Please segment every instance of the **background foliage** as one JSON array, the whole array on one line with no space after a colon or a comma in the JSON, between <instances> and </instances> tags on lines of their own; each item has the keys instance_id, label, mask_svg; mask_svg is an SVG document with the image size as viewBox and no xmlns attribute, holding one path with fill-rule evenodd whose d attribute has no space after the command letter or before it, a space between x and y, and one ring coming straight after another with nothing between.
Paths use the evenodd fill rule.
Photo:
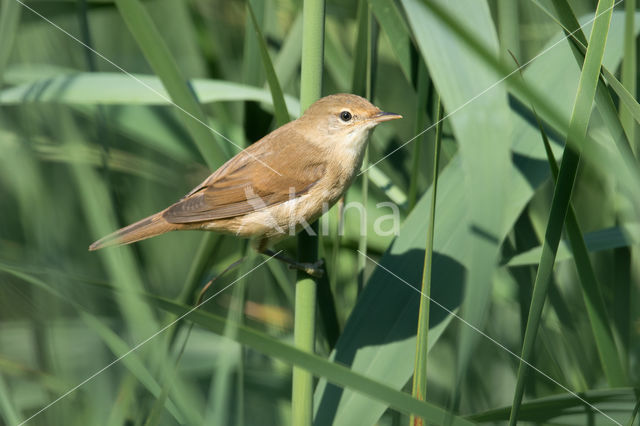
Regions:
<instances>
[{"instance_id":1,"label":"background foliage","mask_svg":"<svg viewBox=\"0 0 640 426\"><path fill-rule=\"evenodd\" d=\"M173 203L241 148L265 135L283 119L282 93L291 119L299 113L302 4L296 0L207 1L131 0L29 1L3 0L0 4L0 419L5 424L17 424L64 396L28 424L279 424L290 422L291 363L309 370L318 378L314 396L315 424L407 424L410 411L438 424L445 410L453 411L455 423L508 421L518 380L525 391L518 419L540 424L631 424L638 406L640 336L638 224L639 192L636 85L638 17L634 1L617 2L607 29L590 35L597 2L548 0L372 1L327 1L323 93L364 92L369 77L374 104L406 118L377 128L370 142L365 239L356 209L347 209L344 235L337 238L338 211L330 211L331 235L321 237L320 255L326 259L330 280L320 287L316 357L291 349L295 275L280 264L256 255L216 282L210 294L229 286L191 318L196 324L189 335L186 321L164 328L192 305L199 288L248 251L244 241L196 232L172 233L127 247L91 253L86 248L94 239ZM580 121L589 128L577 142L584 148L571 201L577 228L567 227L567 241L561 241L543 305L530 303L552 203L554 184L543 138L560 161L569 127ZM419 301L432 190L434 138L438 96L442 101L444 115L434 234L426 405L409 398L414 364ZM578 89L587 41L590 47L605 43L602 73L593 100ZM539 371L517 372L529 311L543 310L529 361ZM372 224L389 210L375 205L388 200L400 205L402 225L398 237L376 235ZM563 39L575 16L584 26L575 43ZM363 184L356 181L345 201L363 200ZM366 260L364 289L358 290L359 261ZM583 238L590 256L579 256L576 247ZM294 253L295 238L279 247ZM272 62L281 90L273 83Z\"/></svg>"}]
</instances>

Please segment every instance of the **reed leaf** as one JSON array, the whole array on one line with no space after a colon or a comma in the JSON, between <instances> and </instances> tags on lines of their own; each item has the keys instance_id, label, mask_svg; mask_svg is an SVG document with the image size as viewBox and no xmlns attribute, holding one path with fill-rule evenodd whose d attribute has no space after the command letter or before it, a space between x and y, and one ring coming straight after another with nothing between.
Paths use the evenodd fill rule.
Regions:
<instances>
[{"instance_id":1,"label":"reed leaf","mask_svg":"<svg viewBox=\"0 0 640 426\"><path fill-rule=\"evenodd\" d=\"M258 40L258 44L263 67L266 75L274 107L276 122L277 126L279 127L285 124L289 121L289 115L282 90L269 55L266 43L252 7L251 2L248 2L247 5L255 33Z\"/></svg>"},{"instance_id":2,"label":"reed leaf","mask_svg":"<svg viewBox=\"0 0 640 426\"><path fill-rule=\"evenodd\" d=\"M540 264L537 272L524 340L510 420L510 425L515 425L523 395L527 367L525 363L530 359L539 325L558 246L572 191L588 125L599 77L614 1L600 1L596 13L596 18L590 39L571 118L566 146L554 191L554 195L544 240ZM617 372L610 370L611 377L617 378Z\"/></svg>"},{"instance_id":3,"label":"reed leaf","mask_svg":"<svg viewBox=\"0 0 640 426\"><path fill-rule=\"evenodd\" d=\"M10 0L3 0L0 4L0 9L2 12L0 15L0 88L3 86L5 70L11 54L13 50L13 46L19 24L22 6L18 2Z\"/></svg>"},{"instance_id":4,"label":"reed leaf","mask_svg":"<svg viewBox=\"0 0 640 426\"><path fill-rule=\"evenodd\" d=\"M188 85L157 27L146 10L144 5L138 0L114 0L129 30L134 37L150 65L160 79L171 99L180 110L182 121L207 164L213 169L217 168L228 158L230 150L227 146L221 145L214 137L207 125L207 118L198 101Z\"/></svg>"}]
</instances>

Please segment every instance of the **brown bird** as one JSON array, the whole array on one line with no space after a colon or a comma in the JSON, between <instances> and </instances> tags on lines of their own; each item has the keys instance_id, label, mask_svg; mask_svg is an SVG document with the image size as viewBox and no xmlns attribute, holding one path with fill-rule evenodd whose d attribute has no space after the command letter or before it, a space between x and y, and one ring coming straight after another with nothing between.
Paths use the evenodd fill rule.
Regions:
<instances>
[{"instance_id":1,"label":"brown bird","mask_svg":"<svg viewBox=\"0 0 640 426\"><path fill-rule=\"evenodd\" d=\"M254 247L261 253L272 253L268 248L276 242L300 231L305 224L313 222L345 193L361 166L368 136L371 130L381 122L402 118L399 114L384 112L362 97L350 94L338 94L325 97L312 104L300 118L278 128L233 157L178 202L159 212L115 232L91 244L88 250L96 250L104 247L131 243L176 230L210 230L253 239Z\"/></svg>"}]
</instances>

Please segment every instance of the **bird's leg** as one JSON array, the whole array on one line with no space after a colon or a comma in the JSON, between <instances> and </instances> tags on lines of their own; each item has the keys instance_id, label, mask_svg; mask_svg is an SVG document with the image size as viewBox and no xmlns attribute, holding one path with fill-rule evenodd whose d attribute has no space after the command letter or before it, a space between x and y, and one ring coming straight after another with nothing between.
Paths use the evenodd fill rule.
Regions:
<instances>
[{"instance_id":1,"label":"bird's leg","mask_svg":"<svg viewBox=\"0 0 640 426\"><path fill-rule=\"evenodd\" d=\"M231 270L236 267L248 258L245 256L234 262L228 266L219 274L214 277L210 280L205 285L199 293L199 295L197 299L196 306L198 306L201 304L205 294L209 288L213 285L213 283L224 275Z\"/></svg>"},{"instance_id":2,"label":"bird's leg","mask_svg":"<svg viewBox=\"0 0 640 426\"><path fill-rule=\"evenodd\" d=\"M294 269L300 270L304 272L313 277L320 278L323 276L324 272L323 266L324 264L323 260L319 260L313 263L300 262L286 255L281 252L276 252L272 250L268 249L264 249L259 252L266 255L270 256L279 260L289 265L289 268Z\"/></svg>"}]
</instances>

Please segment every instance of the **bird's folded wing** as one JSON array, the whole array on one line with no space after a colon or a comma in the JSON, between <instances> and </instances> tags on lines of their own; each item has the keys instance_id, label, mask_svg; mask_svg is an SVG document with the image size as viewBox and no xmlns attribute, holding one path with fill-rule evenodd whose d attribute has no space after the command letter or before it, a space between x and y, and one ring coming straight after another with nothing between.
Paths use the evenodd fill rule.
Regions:
<instances>
[{"instance_id":1,"label":"bird's folded wing","mask_svg":"<svg viewBox=\"0 0 640 426\"><path fill-rule=\"evenodd\" d=\"M321 150L313 145L289 138L286 142L281 142L277 148L260 146L263 141L259 141L227 162L209 178L180 201L173 205L163 212L163 216L169 223L189 223L236 217L296 198L305 193L321 179L325 172L325 162Z\"/></svg>"}]
</instances>

